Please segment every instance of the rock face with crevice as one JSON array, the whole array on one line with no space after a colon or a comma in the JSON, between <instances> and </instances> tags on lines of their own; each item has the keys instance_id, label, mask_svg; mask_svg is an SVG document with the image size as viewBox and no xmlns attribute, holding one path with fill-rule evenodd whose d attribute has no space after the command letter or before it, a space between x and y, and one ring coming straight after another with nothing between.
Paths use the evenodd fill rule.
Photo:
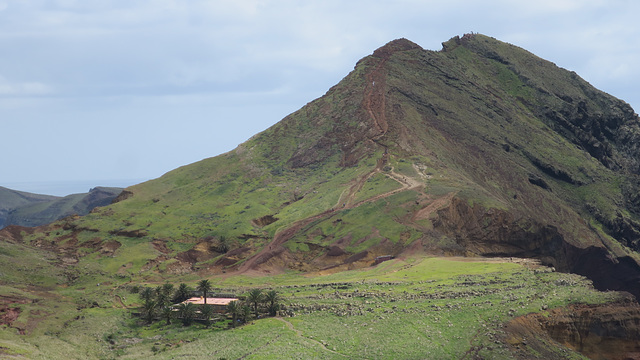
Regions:
<instances>
[{"instance_id":1,"label":"rock face with crevice","mask_svg":"<svg viewBox=\"0 0 640 360\"><path fill-rule=\"evenodd\" d=\"M526 315L510 321L505 327L504 343L509 344L516 356L520 355L524 358L532 358L532 353L537 353L540 359L562 359L566 358L567 353L562 351L563 347L579 352L591 359L604 360L624 360L640 358L640 307L635 301L594 306L577 304L566 308L552 309L539 313Z\"/></svg>"}]
</instances>

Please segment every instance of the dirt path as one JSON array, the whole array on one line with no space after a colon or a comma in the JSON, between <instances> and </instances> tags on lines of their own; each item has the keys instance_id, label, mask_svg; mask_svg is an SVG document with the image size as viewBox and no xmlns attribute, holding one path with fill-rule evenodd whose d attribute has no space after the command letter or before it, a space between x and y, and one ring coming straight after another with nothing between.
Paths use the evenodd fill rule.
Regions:
<instances>
[{"instance_id":1,"label":"dirt path","mask_svg":"<svg viewBox=\"0 0 640 360\"><path fill-rule=\"evenodd\" d=\"M460 359L461 360L465 359L468 357L471 359L478 359L480 358L479 353L484 347L483 345L478 346L474 346L473 343L479 335L481 329L478 329L473 336L469 341L470 348L466 351Z\"/></svg>"},{"instance_id":2,"label":"dirt path","mask_svg":"<svg viewBox=\"0 0 640 360\"><path fill-rule=\"evenodd\" d=\"M434 200L427 206L421 209L414 214L411 220L415 221L423 219L428 219L431 214L448 204L451 200L458 192L452 192Z\"/></svg>"},{"instance_id":3,"label":"dirt path","mask_svg":"<svg viewBox=\"0 0 640 360\"><path fill-rule=\"evenodd\" d=\"M125 304L123 302L121 297L119 296L121 295L115 295L115 298L118 304L119 304L121 308L125 309L127 308Z\"/></svg>"},{"instance_id":4,"label":"dirt path","mask_svg":"<svg viewBox=\"0 0 640 360\"><path fill-rule=\"evenodd\" d=\"M381 70L388 59L382 58L371 72L367 73L363 104L378 132L371 140L385 150L382 157L378 160L374 169L347 184L347 188L340 195L334 207L323 212L295 222L285 229L276 233L272 241L266 246L239 266L237 273L249 273L273 257L286 250L281 246L300 230L314 221L332 216L339 210L350 209L391 196L403 191L423 187L424 183L413 178L396 173L393 168L389 171L383 171L389 159L388 148L377 141L389 131L385 113L385 73ZM380 173L401 184L400 188L362 200L356 202L356 196L370 177Z\"/></svg>"},{"instance_id":5,"label":"dirt path","mask_svg":"<svg viewBox=\"0 0 640 360\"><path fill-rule=\"evenodd\" d=\"M366 78L364 102L364 106L367 112L373 121L375 126L380 133L373 138L374 141L385 135L388 130L388 125L385 112L386 102L384 91L386 84L386 77L384 71L381 71L382 67L386 64L387 58L381 58L375 68L367 74Z\"/></svg>"},{"instance_id":6,"label":"dirt path","mask_svg":"<svg viewBox=\"0 0 640 360\"><path fill-rule=\"evenodd\" d=\"M244 273L265 262L283 250L282 245L296 234L302 228L312 222L319 219L330 215L334 213L336 209L329 209L319 214L294 222L291 226L284 230L276 233L272 241L260 251L242 264L237 271L240 273Z\"/></svg>"},{"instance_id":7,"label":"dirt path","mask_svg":"<svg viewBox=\"0 0 640 360\"><path fill-rule=\"evenodd\" d=\"M289 322L283 318L281 317L276 317L277 320L284 322L289 329L295 332L297 337L302 338L306 340L316 344L322 348L324 350L343 357L347 357L346 356L337 352L327 348L325 345L318 341L313 339L308 338L303 336L301 331L297 329Z\"/></svg>"},{"instance_id":8,"label":"dirt path","mask_svg":"<svg viewBox=\"0 0 640 360\"><path fill-rule=\"evenodd\" d=\"M392 170L384 175L400 183L403 187L356 202L355 201L356 195L368 178L382 171L377 168L363 176L354 184L342 193L335 207L307 218L294 222L290 227L275 234L273 240L266 246L256 254L243 263L236 272L245 273L253 269L283 251L282 245L296 234L300 230L314 221L331 216L339 210L346 209L350 209L391 196L400 192L424 186L425 185L411 178L408 178L396 173Z\"/></svg>"}]
</instances>

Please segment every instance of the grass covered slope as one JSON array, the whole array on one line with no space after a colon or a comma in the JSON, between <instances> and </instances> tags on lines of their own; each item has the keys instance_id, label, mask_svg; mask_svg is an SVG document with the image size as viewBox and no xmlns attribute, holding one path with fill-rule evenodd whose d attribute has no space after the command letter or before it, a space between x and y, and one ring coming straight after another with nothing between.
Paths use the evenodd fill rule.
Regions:
<instances>
[{"instance_id":1,"label":"grass covered slope","mask_svg":"<svg viewBox=\"0 0 640 360\"><path fill-rule=\"evenodd\" d=\"M596 319L602 306L614 307L616 302L625 301L624 294L596 292L581 276L551 272L545 267L492 261L432 258L413 258L406 261L396 260L383 263L373 268L326 275L304 276L292 274L269 277L239 277L213 278L216 289L224 292L243 293L254 287L276 289L283 298L285 317L260 319L235 329L215 327L207 328L199 323L186 327L176 321L169 326L162 320L148 326L131 317L126 307L132 308L142 303L138 296L125 291L128 286L123 280L108 274L101 275L88 267L83 270L89 275L70 281L63 281L66 286L44 292L45 283L26 289L15 283L11 295L24 301L9 307L21 310L17 319L0 331L0 354L35 359L135 359L145 357L168 359L180 357L207 358L224 358L287 359L300 357L325 359L344 358L359 359L462 358L471 356L496 359L531 358L547 359L584 358L574 347L576 343L560 343L545 332L523 339L520 333L507 331L502 325L530 312L549 314L556 309L576 302L592 307L591 320L584 318L583 323ZM522 341L536 344L536 348L523 346ZM621 344L629 339L619 338L614 340ZM62 280L53 273L51 279Z\"/></svg>"}]
</instances>

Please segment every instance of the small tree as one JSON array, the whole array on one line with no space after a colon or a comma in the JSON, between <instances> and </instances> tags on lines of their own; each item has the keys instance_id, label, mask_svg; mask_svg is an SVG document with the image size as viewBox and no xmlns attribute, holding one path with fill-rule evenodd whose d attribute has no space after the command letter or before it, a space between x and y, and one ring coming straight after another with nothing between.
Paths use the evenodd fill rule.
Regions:
<instances>
[{"instance_id":1,"label":"small tree","mask_svg":"<svg viewBox=\"0 0 640 360\"><path fill-rule=\"evenodd\" d=\"M188 326L192 323L195 318L195 305L192 303L188 302L186 303L181 303L178 308L178 312L182 322L184 326Z\"/></svg>"},{"instance_id":2,"label":"small tree","mask_svg":"<svg viewBox=\"0 0 640 360\"><path fill-rule=\"evenodd\" d=\"M251 314L251 309L249 305L243 304L240 309L240 316L243 322L246 323L250 320Z\"/></svg>"},{"instance_id":3,"label":"small tree","mask_svg":"<svg viewBox=\"0 0 640 360\"><path fill-rule=\"evenodd\" d=\"M189 286L184 283L181 283L175 293L173 298L173 302L176 303L182 302L190 298L192 293L192 291L189 287Z\"/></svg>"},{"instance_id":4,"label":"small tree","mask_svg":"<svg viewBox=\"0 0 640 360\"><path fill-rule=\"evenodd\" d=\"M197 290L202 292L203 294L204 299L204 303L206 306L207 297L207 293L211 291L212 290L212 286L209 281L210 280L204 279L198 283Z\"/></svg>"},{"instance_id":5,"label":"small tree","mask_svg":"<svg viewBox=\"0 0 640 360\"><path fill-rule=\"evenodd\" d=\"M281 299L277 291L275 290L270 290L264 294L264 301L266 302L268 311L270 316L276 316L277 313L280 309L280 303Z\"/></svg>"},{"instance_id":6,"label":"small tree","mask_svg":"<svg viewBox=\"0 0 640 360\"><path fill-rule=\"evenodd\" d=\"M145 303L150 301L153 299L154 295L154 293L152 289L147 287L145 287L139 294L140 297Z\"/></svg>"},{"instance_id":7,"label":"small tree","mask_svg":"<svg viewBox=\"0 0 640 360\"><path fill-rule=\"evenodd\" d=\"M253 305L255 317L257 318L258 316L258 308L259 304L263 301L263 294L261 289L256 288L256 289L251 289L247 297L247 301Z\"/></svg>"},{"instance_id":8,"label":"small tree","mask_svg":"<svg viewBox=\"0 0 640 360\"><path fill-rule=\"evenodd\" d=\"M240 302L236 300L229 303L226 308L227 313L231 314L232 318L232 325L235 329L238 317L240 313L241 306Z\"/></svg>"},{"instance_id":9,"label":"small tree","mask_svg":"<svg viewBox=\"0 0 640 360\"><path fill-rule=\"evenodd\" d=\"M168 282L166 282L162 285L162 289L161 291L165 299L167 299L167 301L169 301L173 298L172 297L174 290L174 285Z\"/></svg>"},{"instance_id":10,"label":"small tree","mask_svg":"<svg viewBox=\"0 0 640 360\"><path fill-rule=\"evenodd\" d=\"M207 328L210 326L210 322L212 315L213 317L214 312L213 308L210 306L205 305L201 305L200 308L201 316L204 321Z\"/></svg>"},{"instance_id":11,"label":"small tree","mask_svg":"<svg viewBox=\"0 0 640 360\"><path fill-rule=\"evenodd\" d=\"M150 323L154 320L156 313L155 315L156 309L156 302L152 300L149 300L144 302L142 310L142 316L145 321L149 324Z\"/></svg>"},{"instance_id":12,"label":"small tree","mask_svg":"<svg viewBox=\"0 0 640 360\"><path fill-rule=\"evenodd\" d=\"M171 324L171 320L175 317L175 313L172 307L170 306L163 306L161 312L162 318L166 320L166 325L170 325Z\"/></svg>"}]
</instances>

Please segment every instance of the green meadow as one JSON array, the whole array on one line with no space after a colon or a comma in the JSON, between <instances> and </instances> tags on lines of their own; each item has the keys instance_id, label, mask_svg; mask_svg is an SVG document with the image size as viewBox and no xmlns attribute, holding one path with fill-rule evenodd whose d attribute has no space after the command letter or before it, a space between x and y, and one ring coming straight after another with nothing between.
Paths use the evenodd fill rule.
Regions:
<instances>
[{"instance_id":1,"label":"green meadow","mask_svg":"<svg viewBox=\"0 0 640 360\"><path fill-rule=\"evenodd\" d=\"M175 320L169 325L160 320L147 325L134 315L142 302L138 295L129 291L133 285L157 286L161 283L140 284L83 266L77 270L82 277L72 280L52 271L39 289L18 283L2 286L2 293L27 301L9 306L22 310L13 325L0 327L0 354L6 358L49 359L182 359L388 359L463 358L471 349L481 358L508 359L513 356L504 343L503 324L518 316L579 302L593 304L614 301L620 294L595 291L588 280L577 275L557 273L547 268L489 261L475 261L447 258L423 258L404 260L396 259L369 268L326 275L307 275L294 272L266 277L235 276L209 278L216 291L243 295L251 288L276 289L283 299L280 317L256 319L234 329L230 327L230 320L222 315L209 327L197 322L187 327ZM57 281L59 286L44 286ZM198 279L188 284L194 286Z\"/></svg>"}]
</instances>

